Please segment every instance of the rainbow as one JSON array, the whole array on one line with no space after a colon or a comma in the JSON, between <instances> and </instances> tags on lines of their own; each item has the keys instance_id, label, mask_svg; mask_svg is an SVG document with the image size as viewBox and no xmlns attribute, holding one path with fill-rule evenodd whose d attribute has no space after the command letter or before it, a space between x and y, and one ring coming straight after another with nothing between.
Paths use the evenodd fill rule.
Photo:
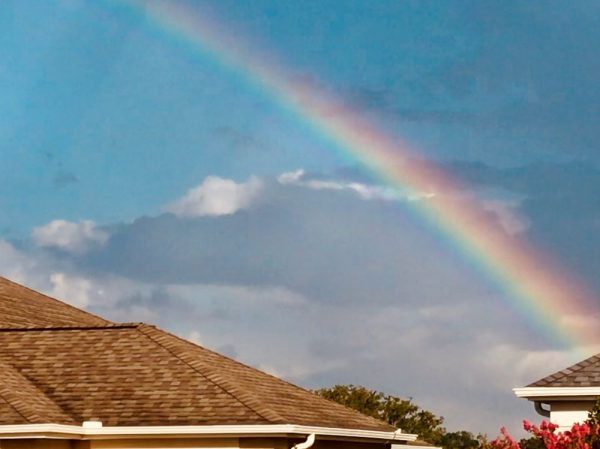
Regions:
<instances>
[{"instance_id":1,"label":"rainbow","mask_svg":"<svg viewBox=\"0 0 600 449\"><path fill-rule=\"evenodd\" d=\"M566 349L576 352L600 343L599 333L594 325L598 310L598 300L593 292L550 257L524 241L503 231L475 200L447 193L462 191L461 183L433 163L422 158L405 143L391 136L316 84L299 81L270 55L249 46L248 40L223 29L218 21L176 0L112 0L111 5L146 19L145 23L173 41L186 47L226 69L234 72L274 101L296 119L333 144L341 154L367 168L378 180L395 189L416 194L430 193L423 200L410 202L410 206L434 231L450 241L452 245L502 291L508 302L537 329ZM587 325L582 319L593 318Z\"/></svg>"}]
</instances>

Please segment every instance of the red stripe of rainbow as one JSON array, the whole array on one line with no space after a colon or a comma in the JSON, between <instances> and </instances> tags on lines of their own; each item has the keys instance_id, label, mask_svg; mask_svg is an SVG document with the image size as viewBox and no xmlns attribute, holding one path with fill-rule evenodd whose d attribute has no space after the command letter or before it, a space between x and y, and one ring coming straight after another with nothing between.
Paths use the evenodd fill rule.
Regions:
<instances>
[{"instance_id":1,"label":"red stripe of rainbow","mask_svg":"<svg viewBox=\"0 0 600 449\"><path fill-rule=\"evenodd\" d=\"M123 0L120 5L129 7L130 11L145 16L150 25L213 59L221 65L235 72L273 99L304 123L335 144L340 151L369 169L372 174L391 187L415 193L432 192L437 194L420 201L414 201L409 204L429 225L446 238L501 288L512 305L539 328L571 349L582 349L600 341L599 332L594 325L582 325L582 317L597 317L599 304L595 295L548 256L525 242L503 232L488 214L484 214L476 201L464 199L456 199L442 193L460 191L462 187L459 181L432 163L422 159L403 142L398 141L318 86L299 82L266 54L249 47L246 40L223 30L218 22L175 0Z\"/></svg>"}]
</instances>

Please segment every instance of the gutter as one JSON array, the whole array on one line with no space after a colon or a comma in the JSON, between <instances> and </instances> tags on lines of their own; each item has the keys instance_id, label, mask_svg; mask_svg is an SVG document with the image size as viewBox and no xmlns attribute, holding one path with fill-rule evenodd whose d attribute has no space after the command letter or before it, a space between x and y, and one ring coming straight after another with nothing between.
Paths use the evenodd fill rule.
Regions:
<instances>
[{"instance_id":1,"label":"gutter","mask_svg":"<svg viewBox=\"0 0 600 449\"><path fill-rule=\"evenodd\" d=\"M594 399L600 396L600 387L524 387L522 388L514 388L513 391L516 396L520 398L525 398L531 400L544 400L542 399L566 400L571 398L582 399Z\"/></svg>"},{"instance_id":2,"label":"gutter","mask_svg":"<svg viewBox=\"0 0 600 449\"><path fill-rule=\"evenodd\" d=\"M544 417L549 418L551 417L551 410L546 409L542 407L542 402L538 401L534 401L534 408L536 412L540 415Z\"/></svg>"},{"instance_id":3,"label":"gutter","mask_svg":"<svg viewBox=\"0 0 600 449\"><path fill-rule=\"evenodd\" d=\"M276 436L301 436L312 435L326 437L336 437L357 439L407 442L416 440L417 435L402 433L398 431L392 432L296 425L288 424L260 425L218 425L196 426L126 426L104 427L99 422L91 425L87 422L80 426L55 424L0 425L0 438L44 438L67 439L105 439L129 437L173 437L182 436L213 437Z\"/></svg>"}]
</instances>

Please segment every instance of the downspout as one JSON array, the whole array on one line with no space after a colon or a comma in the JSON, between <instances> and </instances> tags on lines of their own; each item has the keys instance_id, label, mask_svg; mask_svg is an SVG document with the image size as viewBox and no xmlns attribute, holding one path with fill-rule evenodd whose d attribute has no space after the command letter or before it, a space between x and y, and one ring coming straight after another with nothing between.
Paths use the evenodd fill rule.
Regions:
<instances>
[{"instance_id":1,"label":"downspout","mask_svg":"<svg viewBox=\"0 0 600 449\"><path fill-rule=\"evenodd\" d=\"M550 410L548 410L542 407L542 402L538 401L534 401L534 407L536 412L540 415L544 417L549 418L550 416Z\"/></svg>"},{"instance_id":2,"label":"downspout","mask_svg":"<svg viewBox=\"0 0 600 449\"><path fill-rule=\"evenodd\" d=\"M305 442L301 443L298 444L293 446L292 449L307 449L313 446L314 442L315 442L316 436L315 434L310 434Z\"/></svg>"}]
</instances>

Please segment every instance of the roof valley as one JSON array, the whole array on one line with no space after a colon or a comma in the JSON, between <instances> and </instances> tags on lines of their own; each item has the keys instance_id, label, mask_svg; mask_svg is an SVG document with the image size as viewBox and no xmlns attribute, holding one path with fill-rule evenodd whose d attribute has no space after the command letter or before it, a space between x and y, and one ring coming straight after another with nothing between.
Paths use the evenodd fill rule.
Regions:
<instances>
[{"instance_id":1,"label":"roof valley","mask_svg":"<svg viewBox=\"0 0 600 449\"><path fill-rule=\"evenodd\" d=\"M28 422L33 423L44 423L56 421L58 417L59 422L75 423L74 419L69 415L30 380L13 367L6 363L0 361L0 372L2 375L2 382L0 382L0 396L21 416Z\"/></svg>"}]
</instances>

